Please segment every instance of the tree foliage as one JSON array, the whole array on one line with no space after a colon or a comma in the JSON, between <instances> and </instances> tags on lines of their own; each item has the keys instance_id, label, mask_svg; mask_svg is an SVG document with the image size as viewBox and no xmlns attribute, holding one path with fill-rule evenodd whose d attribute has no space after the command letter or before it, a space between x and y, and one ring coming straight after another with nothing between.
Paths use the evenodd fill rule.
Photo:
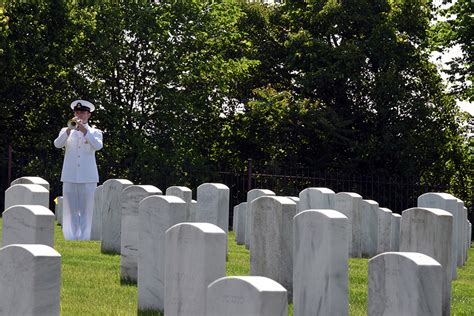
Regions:
<instances>
[{"instance_id":1,"label":"tree foliage","mask_svg":"<svg viewBox=\"0 0 474 316\"><path fill-rule=\"evenodd\" d=\"M443 33L435 42L429 25L435 12L430 1L418 0L309 0L305 1L289 0L281 5L272 6L228 0L212 1L162 1L158 4L142 1L128 3L101 1L69 2L56 0L27 3L8 1L0 12L0 88L2 148L12 143L17 163L24 173L37 174L49 179L59 179L62 154L52 146L52 141L71 114L68 104L79 97L91 100L97 107L92 122L104 131L104 149L97 153L101 178L125 177L136 183L168 183L187 172L186 167L218 166L241 169L248 158L253 158L257 168L295 166L357 174L369 171L382 175L413 176L426 183L442 182L456 188L465 198L472 179L472 158L462 137L462 123L452 95L447 93L435 66L429 60L430 44L446 47L455 43L464 43L465 55L458 65L471 66L467 8L464 0L451 8L460 15L460 21L442 24ZM472 79L468 70L463 76ZM461 86L459 91L470 92Z\"/></svg>"},{"instance_id":2,"label":"tree foliage","mask_svg":"<svg viewBox=\"0 0 474 316\"><path fill-rule=\"evenodd\" d=\"M69 46L68 20L66 7L62 1L42 1L33 5L28 3L18 2L6 3L0 14L0 70L2 74L0 78L0 120L3 157L8 143L13 146L16 160L16 168L23 167L23 174L36 174L40 173L47 178L57 177L60 162L55 155L51 155L52 141L57 135L59 124L64 124L66 109L64 101L71 98L71 83L69 79L73 71L74 59L68 59L65 52Z\"/></svg>"},{"instance_id":3,"label":"tree foliage","mask_svg":"<svg viewBox=\"0 0 474 316\"><path fill-rule=\"evenodd\" d=\"M474 101L474 91L472 86L474 69L474 49L473 45L474 39L474 19L473 15L474 9L474 3L469 0L458 0L454 1L443 1L443 6L437 11L442 18L432 27L432 45L434 49L440 52L444 52L457 46L460 48L461 55L454 57L448 64L448 69L443 70L447 73L452 87L452 91L460 100Z\"/></svg>"},{"instance_id":4,"label":"tree foliage","mask_svg":"<svg viewBox=\"0 0 474 316\"><path fill-rule=\"evenodd\" d=\"M61 154L49 145L71 114L67 104L76 98L90 99L98 106L92 121L104 130L105 148L97 154L102 177L125 177L138 181L165 177L180 170L185 162L195 165L209 164L211 147L220 131L219 116L231 90L248 76L257 62L242 55L249 47L237 26L242 13L238 6L230 1L209 2L195 1L161 1L159 6L147 2L121 3L101 2L76 5L72 3L63 5L64 14L60 16L45 1L39 8L32 4L10 3L4 14L9 29L2 37L8 49L5 53L5 71L8 85L4 85L3 95L12 97L1 100L5 114L25 120L29 117L39 121L30 125L40 133L47 127L41 142L30 144L32 138L22 139L22 135L29 135L24 129L27 125L21 123L18 135L11 135L15 149L20 156L34 145L48 149L46 156L54 157L53 163L59 165ZM49 64L48 69L58 70L51 74L45 73L43 60L56 51L48 51L46 47L55 47L60 58L60 65ZM31 91L43 79L59 81L58 87L48 82L49 92L39 89ZM45 39L44 33L53 28L63 42L57 43ZM28 161L36 161L35 167L42 163L37 151L32 151ZM15 62L16 55L23 53L38 56L37 60L26 56ZM47 24L53 18L64 19L64 25ZM60 168L56 166L54 175L48 175L47 179L58 175ZM52 120L49 126L38 124L46 120ZM30 92L39 100L34 104ZM44 98L57 97L54 103ZM21 70L31 63L33 69ZM25 14L26 9L35 14ZM7 79L20 75L16 80Z\"/></svg>"},{"instance_id":5,"label":"tree foliage","mask_svg":"<svg viewBox=\"0 0 474 316\"><path fill-rule=\"evenodd\" d=\"M231 153L232 159L241 163L249 157L268 165L291 166L302 165L317 169L356 174L375 173L379 175L414 176L426 184L443 183L447 186L462 182L465 189L461 196L467 197L471 179L467 168L473 161L463 144L460 115L453 98L445 93L444 86L435 66L429 61L429 24L433 11L431 3L422 1L314 1L289 1L268 13L264 11L246 29L255 29L257 24L264 26L260 41L256 41L257 55L273 62L260 72L271 75L272 81L264 81L265 86L253 86L254 96L246 105L245 112L236 114L223 137L224 153ZM239 148L235 152L227 148Z\"/></svg>"}]
</instances>

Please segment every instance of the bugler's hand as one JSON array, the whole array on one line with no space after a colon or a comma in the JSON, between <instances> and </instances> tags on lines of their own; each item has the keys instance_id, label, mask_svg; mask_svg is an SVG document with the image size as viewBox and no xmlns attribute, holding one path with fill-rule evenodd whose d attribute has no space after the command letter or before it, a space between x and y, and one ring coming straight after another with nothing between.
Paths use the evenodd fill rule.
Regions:
<instances>
[{"instance_id":1,"label":"bugler's hand","mask_svg":"<svg viewBox=\"0 0 474 316\"><path fill-rule=\"evenodd\" d=\"M81 121L79 119L77 129L83 133L85 135L87 132L87 130Z\"/></svg>"}]
</instances>

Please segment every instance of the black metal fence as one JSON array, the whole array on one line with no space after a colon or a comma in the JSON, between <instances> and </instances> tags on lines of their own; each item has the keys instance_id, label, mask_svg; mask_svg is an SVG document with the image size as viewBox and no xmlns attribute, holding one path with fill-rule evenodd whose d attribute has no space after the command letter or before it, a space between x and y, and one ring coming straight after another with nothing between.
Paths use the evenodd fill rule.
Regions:
<instances>
[{"instance_id":1,"label":"black metal fence","mask_svg":"<svg viewBox=\"0 0 474 316\"><path fill-rule=\"evenodd\" d=\"M252 171L250 164L244 171L229 171L199 172L207 174L207 179L211 182L225 183L231 190L231 207L245 201L247 191L255 188L270 189L278 195L287 196L298 196L300 191L308 187L326 187L336 192L354 192L360 194L363 198L377 201L381 207L386 207L397 213L401 213L405 209L416 206L418 196L427 192L446 192L450 188L445 186L430 186L422 184L414 178L385 177L374 175L349 175L318 171L309 171L299 174L289 169L285 172L277 173L261 173L257 171ZM195 170L194 175L199 177Z\"/></svg>"},{"instance_id":2,"label":"black metal fence","mask_svg":"<svg viewBox=\"0 0 474 316\"><path fill-rule=\"evenodd\" d=\"M229 224L232 223L233 207L246 200L246 195L249 190L256 188L269 189L282 196L298 196L299 192L308 187L326 187L336 192L354 192L360 194L363 198L377 201L381 207L386 207L399 214L404 210L417 205L418 196L427 192L449 192L449 187L440 185L436 186L427 186L414 177L403 178L397 177L388 177L371 174L344 174L331 172L289 168L262 172L254 169L250 159L246 166L242 166L241 170L219 170L207 168L198 168L191 166L182 167L180 172L175 172L170 170L144 175L139 179L130 179L133 183L155 185L164 192L167 187L174 185L185 185L193 190L195 200L196 188L201 184L207 182L223 183L230 188L230 213ZM8 188L10 181L24 175L20 173L22 168L18 160L16 165L9 164L6 152L1 161L0 185L3 193ZM51 204L53 199L61 194L61 184L58 179L45 179L50 182L51 190ZM474 190L472 190L469 200L465 201L470 207L470 220L473 221L474 217L472 210L472 200L474 196ZM100 176L103 181L111 177L103 169ZM0 194L0 205L4 206L4 194ZM42 176L40 173L31 176Z\"/></svg>"}]
</instances>

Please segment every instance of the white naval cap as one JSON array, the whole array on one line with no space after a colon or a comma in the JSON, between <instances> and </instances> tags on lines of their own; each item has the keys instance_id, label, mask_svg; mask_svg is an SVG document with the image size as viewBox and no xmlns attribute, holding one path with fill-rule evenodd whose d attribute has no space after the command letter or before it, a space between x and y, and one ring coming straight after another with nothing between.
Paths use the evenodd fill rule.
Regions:
<instances>
[{"instance_id":1,"label":"white naval cap","mask_svg":"<svg viewBox=\"0 0 474 316\"><path fill-rule=\"evenodd\" d=\"M70 106L72 110L77 111L75 110L82 111L87 111L92 112L95 110L95 106L90 102L85 100L76 100L72 102Z\"/></svg>"}]
</instances>

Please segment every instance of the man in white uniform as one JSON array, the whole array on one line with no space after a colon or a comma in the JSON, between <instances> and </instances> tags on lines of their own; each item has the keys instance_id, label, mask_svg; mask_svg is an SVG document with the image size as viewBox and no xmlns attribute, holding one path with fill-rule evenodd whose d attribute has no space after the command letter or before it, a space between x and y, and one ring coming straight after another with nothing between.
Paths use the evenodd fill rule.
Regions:
<instances>
[{"instance_id":1,"label":"man in white uniform","mask_svg":"<svg viewBox=\"0 0 474 316\"><path fill-rule=\"evenodd\" d=\"M62 171L61 180L63 183L63 232L65 240L90 240L94 202L95 189L99 180L97 167L95 157L95 151L99 150L103 147L102 136L102 132L95 128L89 126L88 121L95 108L93 104L84 100L77 100L71 103L75 118L78 119L77 128L73 129L68 127L62 128L58 136L54 141L55 147L60 148L65 147L65 154Z\"/></svg>"}]
</instances>

